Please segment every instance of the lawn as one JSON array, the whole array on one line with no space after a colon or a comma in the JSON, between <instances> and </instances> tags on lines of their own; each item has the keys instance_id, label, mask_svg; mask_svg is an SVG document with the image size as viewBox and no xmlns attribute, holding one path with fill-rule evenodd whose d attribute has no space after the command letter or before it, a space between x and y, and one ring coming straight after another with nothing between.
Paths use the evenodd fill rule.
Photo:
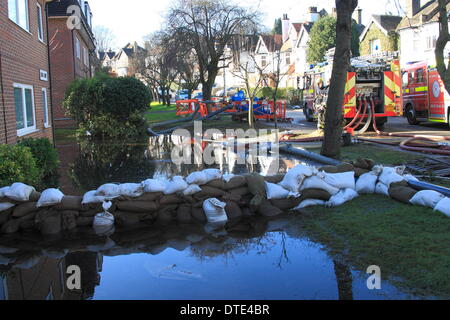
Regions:
<instances>
[{"instance_id":1,"label":"lawn","mask_svg":"<svg viewBox=\"0 0 450 320\"><path fill-rule=\"evenodd\" d=\"M54 137L56 145L71 144L76 143L76 129L55 129L55 137Z\"/></svg>"},{"instance_id":2,"label":"lawn","mask_svg":"<svg viewBox=\"0 0 450 320\"><path fill-rule=\"evenodd\" d=\"M148 111L151 112L171 111L175 111L176 109L176 105L167 106L157 102L152 102L150 107Z\"/></svg>"},{"instance_id":3,"label":"lawn","mask_svg":"<svg viewBox=\"0 0 450 320\"><path fill-rule=\"evenodd\" d=\"M329 254L343 259L355 268L364 272L369 266L374 265L380 266L382 273L382 279L389 280L398 287L420 296L435 296L441 298L450 298L450 219L445 216L430 209L410 205L406 205L378 195L371 195L361 197L339 208L327 209L320 207L305 209L295 220L307 234L310 238L325 245Z\"/></svg>"}]
</instances>

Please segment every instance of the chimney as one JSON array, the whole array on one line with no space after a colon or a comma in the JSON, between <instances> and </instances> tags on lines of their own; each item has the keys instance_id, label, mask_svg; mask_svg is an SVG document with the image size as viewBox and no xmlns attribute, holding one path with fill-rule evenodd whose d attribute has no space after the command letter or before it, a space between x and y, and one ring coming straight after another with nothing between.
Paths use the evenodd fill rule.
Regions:
<instances>
[{"instance_id":1,"label":"chimney","mask_svg":"<svg viewBox=\"0 0 450 320\"><path fill-rule=\"evenodd\" d=\"M320 19L320 15L317 10L317 7L309 7L308 12L308 22L312 22L313 23Z\"/></svg>"},{"instance_id":2,"label":"chimney","mask_svg":"<svg viewBox=\"0 0 450 320\"><path fill-rule=\"evenodd\" d=\"M287 14L283 14L282 23L282 35L283 43L287 41L289 37L289 30L290 22Z\"/></svg>"},{"instance_id":3,"label":"chimney","mask_svg":"<svg viewBox=\"0 0 450 320\"><path fill-rule=\"evenodd\" d=\"M359 25L362 25L362 10L361 8L357 8L356 13L356 19L355 19Z\"/></svg>"},{"instance_id":4,"label":"chimney","mask_svg":"<svg viewBox=\"0 0 450 320\"><path fill-rule=\"evenodd\" d=\"M408 18L411 18L419 12L421 7L420 2L420 0L406 0L406 13Z\"/></svg>"}]
</instances>

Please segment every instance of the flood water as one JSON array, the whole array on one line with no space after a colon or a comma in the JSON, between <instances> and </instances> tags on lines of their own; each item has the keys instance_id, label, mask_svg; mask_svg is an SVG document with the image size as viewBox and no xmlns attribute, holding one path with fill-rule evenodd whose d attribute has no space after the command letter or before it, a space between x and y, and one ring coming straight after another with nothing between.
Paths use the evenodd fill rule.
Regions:
<instances>
[{"instance_id":1,"label":"flood water","mask_svg":"<svg viewBox=\"0 0 450 320\"><path fill-rule=\"evenodd\" d=\"M242 300L265 299L273 300L358 299L415 299L383 280L381 290L369 290L366 283L369 276L364 270L355 270L330 256L324 247L305 236L295 220L299 217L287 215L273 220L265 218L252 218L212 234L204 230L204 226L154 225L131 229L119 229L107 236L96 236L91 228L79 228L76 232L54 237L45 237L35 234L26 234L0 237L0 299L163 299L212 300L221 299ZM185 175L208 166L186 165L177 166L170 161L170 154L177 142L170 137L151 138L148 143L123 143L66 145L59 147L61 162L61 187L65 194L77 195L96 188L105 182L137 182L154 177L171 177L175 175ZM257 172L268 175L286 172L290 168L304 161L269 153L268 157L258 157L257 163L237 164L239 154L211 167L219 168L225 173L240 174L250 172ZM68 268L75 265L81 268L81 289L70 290L67 285L69 277Z\"/></svg>"}]
</instances>

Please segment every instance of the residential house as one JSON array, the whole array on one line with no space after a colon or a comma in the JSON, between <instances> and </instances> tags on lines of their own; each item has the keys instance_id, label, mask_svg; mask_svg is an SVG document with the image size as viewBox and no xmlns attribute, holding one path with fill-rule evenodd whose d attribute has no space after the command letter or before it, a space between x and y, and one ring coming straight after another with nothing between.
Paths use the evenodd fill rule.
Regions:
<instances>
[{"instance_id":1,"label":"residential house","mask_svg":"<svg viewBox=\"0 0 450 320\"><path fill-rule=\"evenodd\" d=\"M136 41L132 43L129 43L119 51L117 53L110 51L105 53L103 57L102 64L104 66L110 67L112 72L113 73L120 77L132 76L136 73L133 67L132 59L134 58L136 54L145 50L145 49L139 46ZM111 55L114 54L114 56Z\"/></svg>"},{"instance_id":2,"label":"residential house","mask_svg":"<svg viewBox=\"0 0 450 320\"><path fill-rule=\"evenodd\" d=\"M435 50L440 28L439 23L438 0L433 0L428 2L422 6L420 0L406 0L406 7L407 15L401 21L397 28L400 38L401 67L405 67L409 63L420 61L427 61L430 66L436 64L435 57ZM446 46L444 54L446 57L450 52L450 45ZM448 12L450 9L450 3L447 7Z\"/></svg>"},{"instance_id":3,"label":"residential house","mask_svg":"<svg viewBox=\"0 0 450 320\"><path fill-rule=\"evenodd\" d=\"M360 56L371 55L386 52L393 52L398 51L398 35L396 31L397 28L402 19L402 17L390 15L372 15L369 22L360 37Z\"/></svg>"},{"instance_id":4,"label":"residential house","mask_svg":"<svg viewBox=\"0 0 450 320\"><path fill-rule=\"evenodd\" d=\"M274 34L276 35L261 35L256 46L255 51L255 59L257 64L262 71L268 76L276 72L279 60L280 51L283 46L283 39L282 35ZM266 86L272 86L274 85L271 81L267 81Z\"/></svg>"},{"instance_id":5,"label":"residential house","mask_svg":"<svg viewBox=\"0 0 450 320\"><path fill-rule=\"evenodd\" d=\"M111 50L107 51L99 51L98 54L100 62L103 67L108 67L112 68L114 60L115 55L116 57L116 52Z\"/></svg>"},{"instance_id":6,"label":"residential house","mask_svg":"<svg viewBox=\"0 0 450 320\"><path fill-rule=\"evenodd\" d=\"M52 127L49 72L50 68L48 59L46 5L48 1L40 0L0 0L0 143L12 144L23 138L46 138L53 139Z\"/></svg>"},{"instance_id":7,"label":"residential house","mask_svg":"<svg viewBox=\"0 0 450 320\"><path fill-rule=\"evenodd\" d=\"M73 121L67 116L62 106L66 91L69 85L76 79L92 77L94 72L94 66L97 58L96 51L96 44L92 29L92 14L88 1L78 0L66 0L64 1L55 1L48 4L48 15L50 46L51 78L52 82L52 98L54 110L53 116L55 127L69 127L74 125ZM76 25L71 24L72 21L76 22Z\"/></svg>"}]
</instances>

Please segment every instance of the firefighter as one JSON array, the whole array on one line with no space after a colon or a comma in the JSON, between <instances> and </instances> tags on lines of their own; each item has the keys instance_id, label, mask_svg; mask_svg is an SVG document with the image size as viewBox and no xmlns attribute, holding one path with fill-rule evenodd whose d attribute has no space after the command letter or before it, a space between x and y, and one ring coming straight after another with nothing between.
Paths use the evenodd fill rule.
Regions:
<instances>
[{"instance_id":1,"label":"firefighter","mask_svg":"<svg viewBox=\"0 0 450 320\"><path fill-rule=\"evenodd\" d=\"M317 82L317 86L315 102L315 106L318 117L318 129L319 131L323 131L325 127L325 114L328 96L329 87L329 83L325 86L323 79L319 79Z\"/></svg>"}]
</instances>

